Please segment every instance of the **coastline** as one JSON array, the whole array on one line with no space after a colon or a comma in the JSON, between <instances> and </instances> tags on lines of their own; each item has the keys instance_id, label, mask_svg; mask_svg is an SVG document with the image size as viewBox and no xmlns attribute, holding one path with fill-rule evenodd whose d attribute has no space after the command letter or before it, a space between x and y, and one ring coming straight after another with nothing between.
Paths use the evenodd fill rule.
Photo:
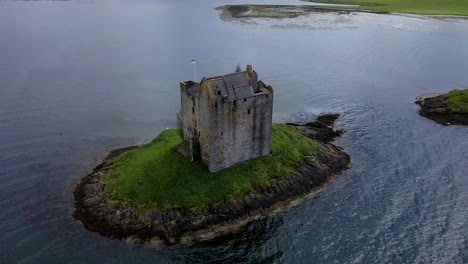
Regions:
<instances>
[{"instance_id":1,"label":"coastline","mask_svg":"<svg viewBox=\"0 0 468 264\"><path fill-rule=\"evenodd\" d=\"M74 217L82 222L87 230L97 232L106 237L122 239L130 239L143 242L151 241L156 238L166 243L172 243L205 240L232 232L244 225L249 221L275 211L286 208L296 201L302 199L319 190L335 176L349 168L350 158L342 149L329 143L323 141L319 144L319 151L305 157L294 172L290 174L285 180L279 180L273 183L264 190L252 192L242 199L228 200L216 205L208 205L198 210L194 210L183 208L173 208L165 210L155 210L139 215L134 207L118 205L104 191L104 186L100 179L118 155L135 147L129 147L112 151L103 163L99 165L78 184L74 192L75 200L75 208ZM329 133L341 134L341 131L334 131L326 119L319 119L315 122L304 124L294 124L299 127L298 132L303 135L316 138ZM330 136L325 141L331 141ZM331 121L333 123L337 116Z\"/></svg>"},{"instance_id":2,"label":"coastline","mask_svg":"<svg viewBox=\"0 0 468 264\"><path fill-rule=\"evenodd\" d=\"M221 11L219 17L223 20L245 19L254 18L266 18L273 19L294 18L315 13L331 13L342 14L361 13L380 14L395 15L407 17L426 19L437 19L441 20L448 19L468 19L468 15L430 14L406 13L390 11L383 11L367 9L363 9L352 7L341 8L326 6L302 5L263 5L246 4L242 5L225 5L216 7L215 10Z\"/></svg>"},{"instance_id":3,"label":"coastline","mask_svg":"<svg viewBox=\"0 0 468 264\"><path fill-rule=\"evenodd\" d=\"M348 14L355 12L382 14L391 14L390 12L358 9L341 9L337 8L303 5L247 5L228 5L216 7L215 10L221 11L220 15L219 15L222 20L245 19L254 18L268 18L273 19L294 18L315 13L325 13ZM235 8L241 8L238 10Z\"/></svg>"},{"instance_id":4,"label":"coastline","mask_svg":"<svg viewBox=\"0 0 468 264\"><path fill-rule=\"evenodd\" d=\"M468 125L468 111L464 110L456 110L449 106L444 98L445 94L439 93L433 93L429 94L423 94L415 98L415 103L420 106L419 115L432 120L440 124L445 126L452 125Z\"/></svg>"},{"instance_id":5,"label":"coastline","mask_svg":"<svg viewBox=\"0 0 468 264\"><path fill-rule=\"evenodd\" d=\"M402 1L395 3L395 1L387 0L366 1L354 0L301 0L302 2L311 3L312 6L323 4L331 5L339 9L345 9L352 8L361 10L366 9L378 11L385 11L390 13L414 15L431 16L463 17L468 19L468 9L461 3L448 3L443 1L433 0L427 0L414 3L410 3L413 1Z\"/></svg>"},{"instance_id":6,"label":"coastline","mask_svg":"<svg viewBox=\"0 0 468 264\"><path fill-rule=\"evenodd\" d=\"M394 12L390 12L387 14L395 15L412 18L429 19L443 20L450 19L461 19L463 20L468 19L468 16L466 15L446 15L426 14L418 14L408 13Z\"/></svg>"}]
</instances>

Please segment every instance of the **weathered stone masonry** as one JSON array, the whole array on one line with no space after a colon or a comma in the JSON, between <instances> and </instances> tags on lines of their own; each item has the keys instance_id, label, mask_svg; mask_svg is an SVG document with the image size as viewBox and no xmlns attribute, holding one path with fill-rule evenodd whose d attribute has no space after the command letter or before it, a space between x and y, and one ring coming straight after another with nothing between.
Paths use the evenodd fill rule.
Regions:
<instances>
[{"instance_id":1,"label":"weathered stone masonry","mask_svg":"<svg viewBox=\"0 0 468 264\"><path fill-rule=\"evenodd\" d=\"M202 79L200 83L186 81L180 83L181 95L181 114L184 143L178 148L181 153L194 160L201 159L206 163L211 172L216 172L240 162L270 154L270 143L272 119L273 91L272 87L265 85L262 81L258 81L257 73L248 65L246 71L220 76Z\"/></svg>"}]
</instances>

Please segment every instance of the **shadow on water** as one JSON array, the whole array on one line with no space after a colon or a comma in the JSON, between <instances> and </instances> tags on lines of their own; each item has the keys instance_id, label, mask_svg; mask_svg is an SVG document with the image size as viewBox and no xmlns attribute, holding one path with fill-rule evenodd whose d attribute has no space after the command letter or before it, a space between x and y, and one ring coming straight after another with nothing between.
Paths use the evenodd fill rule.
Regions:
<instances>
[{"instance_id":1,"label":"shadow on water","mask_svg":"<svg viewBox=\"0 0 468 264\"><path fill-rule=\"evenodd\" d=\"M277 251L265 252L265 245L270 243L277 235L277 231L284 223L281 214L275 214L252 221L235 233L223 236L210 241L203 242L199 242L189 246L174 246L169 249L170 253L175 261L181 261L189 263L268 263L277 263L282 258L283 254L281 250Z\"/></svg>"}]
</instances>

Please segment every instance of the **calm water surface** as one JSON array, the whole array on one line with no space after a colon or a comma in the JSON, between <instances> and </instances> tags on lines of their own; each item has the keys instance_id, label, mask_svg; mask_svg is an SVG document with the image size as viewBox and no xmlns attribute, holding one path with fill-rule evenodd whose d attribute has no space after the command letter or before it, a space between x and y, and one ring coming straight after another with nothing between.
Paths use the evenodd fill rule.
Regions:
<instances>
[{"instance_id":1,"label":"calm water surface","mask_svg":"<svg viewBox=\"0 0 468 264\"><path fill-rule=\"evenodd\" d=\"M468 87L468 20L447 21L372 14L337 15L331 14L276 21L254 19L242 22L220 20L215 5L241 1L154 1L36 1L30 2L0 1L0 263L220 263L239 262L264 263L468 263L468 127L444 127L418 116L412 98L422 93ZM252 64L263 80L275 88L274 120L304 120L322 112L337 112L343 114L338 124L348 132L336 142L352 156L353 168L337 178L321 193L288 211L251 224L238 234L213 242L193 245L163 246L133 245L122 241L108 239L87 231L71 217L74 185L113 148L149 141L165 128L175 126L175 114L179 107L178 81L192 78L191 57L197 55L199 76L210 76L233 71L237 64ZM258 4L276 2L255 0Z\"/></svg>"}]
</instances>

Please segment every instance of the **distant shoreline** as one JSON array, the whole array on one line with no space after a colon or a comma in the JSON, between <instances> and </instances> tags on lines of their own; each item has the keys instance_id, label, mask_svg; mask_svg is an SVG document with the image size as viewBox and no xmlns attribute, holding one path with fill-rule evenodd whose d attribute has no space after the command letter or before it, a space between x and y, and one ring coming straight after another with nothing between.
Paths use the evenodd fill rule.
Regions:
<instances>
[{"instance_id":1,"label":"distant shoreline","mask_svg":"<svg viewBox=\"0 0 468 264\"><path fill-rule=\"evenodd\" d=\"M404 1L384 0L300 0L304 2L311 2L323 4L331 4L338 9L357 9L362 10L383 11L395 14L410 14L426 16L451 16L464 17L468 16L468 7L461 1L453 1L450 3L446 3L450 1L435 0L415 1L408 0Z\"/></svg>"},{"instance_id":2,"label":"distant shoreline","mask_svg":"<svg viewBox=\"0 0 468 264\"><path fill-rule=\"evenodd\" d=\"M227 5L214 8L222 12L220 14L220 19L227 20L249 18L270 18L274 19L293 18L314 13L325 13L348 14L355 12L383 14L389 14L389 12L353 9L341 9L326 7L322 7L303 5Z\"/></svg>"},{"instance_id":3,"label":"distant shoreline","mask_svg":"<svg viewBox=\"0 0 468 264\"><path fill-rule=\"evenodd\" d=\"M293 18L307 15L315 13L334 13L339 14L362 13L398 15L407 17L439 19L468 19L467 15L420 14L414 13L407 13L388 11L383 11L357 8L353 7L341 8L326 6L300 5L225 5L214 8L217 10L221 11L220 18L224 20L259 18L281 19L286 18Z\"/></svg>"},{"instance_id":4,"label":"distant shoreline","mask_svg":"<svg viewBox=\"0 0 468 264\"><path fill-rule=\"evenodd\" d=\"M115 203L108 194L104 193L104 186L101 178L119 155L138 147L129 147L112 151L103 163L99 165L78 184L74 192L75 200L75 208L74 217L82 222L87 229L108 237L122 239L131 239L142 242L147 241L160 240L166 243L176 243L186 241L200 241L226 234L238 229L249 221L276 210L287 207L293 202L319 190L335 176L348 169L351 161L349 156L340 148L329 143L334 137L339 136L342 132L333 130L331 126L338 115L329 115L319 121L305 124L289 123L290 126L294 126L299 134L318 141L319 150L304 158L295 171L290 174L286 179L276 181L264 190L252 192L243 198L228 200L216 205L208 205L201 209L193 210L186 208L172 208L164 210L155 209L143 214L138 214L136 208Z\"/></svg>"}]
</instances>

